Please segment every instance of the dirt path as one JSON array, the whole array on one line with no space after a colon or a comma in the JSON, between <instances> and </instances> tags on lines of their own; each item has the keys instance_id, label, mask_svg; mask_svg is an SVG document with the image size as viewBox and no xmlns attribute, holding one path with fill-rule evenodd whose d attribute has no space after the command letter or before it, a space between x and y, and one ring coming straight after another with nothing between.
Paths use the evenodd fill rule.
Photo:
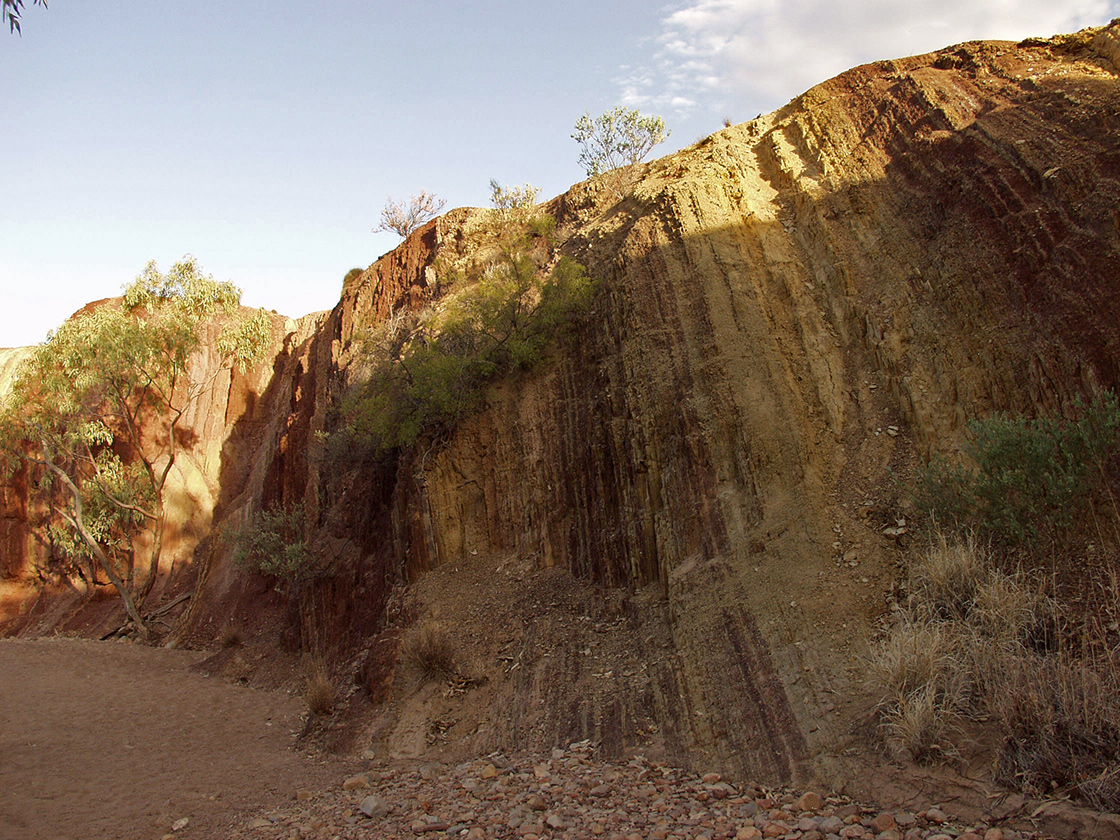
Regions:
<instances>
[{"instance_id":1,"label":"dirt path","mask_svg":"<svg viewBox=\"0 0 1120 840\"><path fill-rule=\"evenodd\" d=\"M0 838L7 840L159 840L185 817L190 823L175 832L176 838L216 838L245 813L291 800L301 788L313 792L338 784L348 771L346 765L307 758L292 749L294 731L300 725L301 699L283 693L263 692L211 679L189 670L206 654L146 648L127 644L61 640L0 640Z\"/></svg>"}]
</instances>

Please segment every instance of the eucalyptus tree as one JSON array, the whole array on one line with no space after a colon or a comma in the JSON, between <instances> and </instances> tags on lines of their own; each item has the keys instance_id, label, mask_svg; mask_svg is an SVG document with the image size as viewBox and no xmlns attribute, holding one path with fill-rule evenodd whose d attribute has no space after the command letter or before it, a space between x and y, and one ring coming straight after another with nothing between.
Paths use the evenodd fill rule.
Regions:
<instances>
[{"instance_id":1,"label":"eucalyptus tree","mask_svg":"<svg viewBox=\"0 0 1120 840\"><path fill-rule=\"evenodd\" d=\"M643 116L638 110L617 107L593 118L588 111L577 120L572 138L582 146L578 161L590 177L637 163L646 157L653 148L666 140L670 133L665 126L664 120L658 116Z\"/></svg>"},{"instance_id":2,"label":"eucalyptus tree","mask_svg":"<svg viewBox=\"0 0 1120 840\"><path fill-rule=\"evenodd\" d=\"M202 275L194 259L187 256L163 275L152 261L125 291L123 297L95 305L64 323L22 363L0 409L0 458L10 473L25 465L31 490L48 511L37 527L92 591L102 573L119 593L127 613L142 635L148 634L141 610L155 580L164 546L169 475L185 443L183 420L224 371L253 364L270 341L270 328L264 311L242 311L237 286ZM192 361L202 349L217 356L217 363L192 369ZM146 543L147 571L137 575L138 546ZM204 346L204 327L216 323L214 343Z\"/></svg>"},{"instance_id":3,"label":"eucalyptus tree","mask_svg":"<svg viewBox=\"0 0 1120 840\"><path fill-rule=\"evenodd\" d=\"M21 25L21 16L24 5L24 0L3 0L0 10L0 23L6 22L10 28L10 32L22 34ZM32 0L33 5L42 5L45 9L47 5L46 0Z\"/></svg>"}]
</instances>

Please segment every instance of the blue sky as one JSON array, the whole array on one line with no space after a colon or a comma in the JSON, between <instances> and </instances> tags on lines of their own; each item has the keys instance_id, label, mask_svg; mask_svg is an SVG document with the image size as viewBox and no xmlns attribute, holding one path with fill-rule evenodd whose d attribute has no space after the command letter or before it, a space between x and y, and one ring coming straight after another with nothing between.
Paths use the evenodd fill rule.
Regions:
<instances>
[{"instance_id":1,"label":"blue sky","mask_svg":"<svg viewBox=\"0 0 1120 840\"><path fill-rule=\"evenodd\" d=\"M673 136L655 155L678 149L719 128L725 116L739 122L779 106L815 83L862 62L923 52L974 38L1017 38L1071 31L1120 16L1120 0L804 0L568 0L564 3L323 0L316 4L197 2L50 0L48 10L26 2L22 37L0 32L0 129L6 164L0 184L0 347L34 343L87 301L114 295L153 258L165 269L185 253L194 254L205 271L244 289L244 302L296 316L335 305L346 270L369 264L397 244L395 235L371 232L387 199L430 189L453 206L487 204L491 177L505 184L533 183L549 198L583 178L571 132L577 116L622 104L664 116Z\"/></svg>"}]
</instances>

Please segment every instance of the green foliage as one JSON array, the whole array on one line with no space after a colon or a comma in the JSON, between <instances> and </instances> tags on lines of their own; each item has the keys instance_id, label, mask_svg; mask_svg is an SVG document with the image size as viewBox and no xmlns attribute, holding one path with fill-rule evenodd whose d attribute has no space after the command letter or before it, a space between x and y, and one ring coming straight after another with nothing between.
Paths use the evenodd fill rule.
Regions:
<instances>
[{"instance_id":1,"label":"green foliage","mask_svg":"<svg viewBox=\"0 0 1120 840\"><path fill-rule=\"evenodd\" d=\"M224 361L223 368L250 364L266 346L271 332L263 311L247 317L239 314L239 290L200 273L193 258L186 258L164 275L151 262L117 302L108 302L67 321L24 361L0 410L0 465L10 470L27 464L35 487L50 512L43 527L50 532L53 544L80 563L90 583L99 567L121 593L132 615L133 544L141 530L152 531L149 574L136 597L141 603L152 583L162 545L164 487L180 446L180 421L187 410L212 384L186 376L191 356L202 347L202 325L221 315L225 320L212 348Z\"/></svg>"},{"instance_id":2,"label":"green foliage","mask_svg":"<svg viewBox=\"0 0 1120 840\"><path fill-rule=\"evenodd\" d=\"M313 556L304 535L304 510L302 505L292 505L259 512L250 519L248 523L235 533L233 559L237 564L257 571L286 583L298 582L313 575L316 570Z\"/></svg>"},{"instance_id":3,"label":"green foliage","mask_svg":"<svg viewBox=\"0 0 1120 840\"><path fill-rule=\"evenodd\" d=\"M1106 477L1105 466L1116 450L1120 428L1120 407L1116 395L1107 392L1087 405L1079 400L1075 403L1076 419L1068 421L1047 417L1032 419L999 415L969 424L975 439L964 446L965 463L956 464L939 458L917 472L915 497L919 508L941 526L955 531L973 527L982 535L1010 544L1032 543L1045 533L1056 533L1070 525L1079 499L1100 486Z\"/></svg>"},{"instance_id":4,"label":"green foliage","mask_svg":"<svg viewBox=\"0 0 1120 840\"><path fill-rule=\"evenodd\" d=\"M475 407L486 384L514 370L531 368L541 360L549 343L578 319L589 308L595 286L582 265L566 257L560 258L550 272L542 269L528 251L523 233L496 259L474 275L457 281L466 287L441 312L410 336L387 330L381 354L369 360L374 368L367 381L348 395L341 408L346 424L345 446L353 441L378 453L413 444L423 435L439 436Z\"/></svg>"},{"instance_id":5,"label":"green foliage","mask_svg":"<svg viewBox=\"0 0 1120 840\"><path fill-rule=\"evenodd\" d=\"M491 179L490 183L491 193L491 202L497 211L513 211L531 209L535 204L541 189L529 184L511 187L504 187L495 179Z\"/></svg>"},{"instance_id":6,"label":"green foliage","mask_svg":"<svg viewBox=\"0 0 1120 840\"><path fill-rule=\"evenodd\" d=\"M492 211L485 225L495 247L505 258L515 253L530 254L542 243L549 248L553 244L557 223L555 218L541 210L537 202L541 189L529 184L507 187L492 178L490 182ZM456 272L451 272L445 280L450 283L464 279ZM539 260L541 254L533 254L533 258Z\"/></svg>"},{"instance_id":7,"label":"green foliage","mask_svg":"<svg viewBox=\"0 0 1120 840\"><path fill-rule=\"evenodd\" d=\"M2 8L0 8L0 22L7 21L9 25L11 33L15 33L22 34L20 18L24 7L24 0L3 0ZM40 5L46 8L47 4L46 0L33 0L33 5Z\"/></svg>"},{"instance_id":8,"label":"green foliage","mask_svg":"<svg viewBox=\"0 0 1120 840\"><path fill-rule=\"evenodd\" d=\"M554 238L557 226L557 222L554 216L546 214L540 214L532 217L528 220L527 225L530 236L539 238L551 243Z\"/></svg>"},{"instance_id":9,"label":"green foliage","mask_svg":"<svg viewBox=\"0 0 1120 840\"><path fill-rule=\"evenodd\" d=\"M587 112L577 120L572 138L582 146L578 161L589 177L639 162L645 158L653 148L667 139L670 133L666 128L661 117L644 117L636 110L617 107L594 118Z\"/></svg>"},{"instance_id":10,"label":"green foliage","mask_svg":"<svg viewBox=\"0 0 1120 840\"><path fill-rule=\"evenodd\" d=\"M950 533L962 533L971 527L976 511L976 501L972 492L974 470L959 461L940 457L916 469L913 494L915 505L920 514L934 527Z\"/></svg>"}]
</instances>

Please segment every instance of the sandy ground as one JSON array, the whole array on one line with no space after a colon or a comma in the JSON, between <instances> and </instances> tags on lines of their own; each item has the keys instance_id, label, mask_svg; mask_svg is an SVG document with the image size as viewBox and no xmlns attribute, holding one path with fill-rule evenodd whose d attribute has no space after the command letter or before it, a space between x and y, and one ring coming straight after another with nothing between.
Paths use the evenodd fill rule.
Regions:
<instances>
[{"instance_id":1,"label":"sandy ground","mask_svg":"<svg viewBox=\"0 0 1120 840\"><path fill-rule=\"evenodd\" d=\"M221 838L229 825L249 812L291 801L301 789L313 792L337 785L349 769L341 762L327 762L298 753L292 748L303 708L302 699L281 692L264 692L206 677L191 670L205 653L152 649L129 644L53 639L0 641L0 837L4 840L159 840L180 822L175 838Z\"/></svg>"}]
</instances>

